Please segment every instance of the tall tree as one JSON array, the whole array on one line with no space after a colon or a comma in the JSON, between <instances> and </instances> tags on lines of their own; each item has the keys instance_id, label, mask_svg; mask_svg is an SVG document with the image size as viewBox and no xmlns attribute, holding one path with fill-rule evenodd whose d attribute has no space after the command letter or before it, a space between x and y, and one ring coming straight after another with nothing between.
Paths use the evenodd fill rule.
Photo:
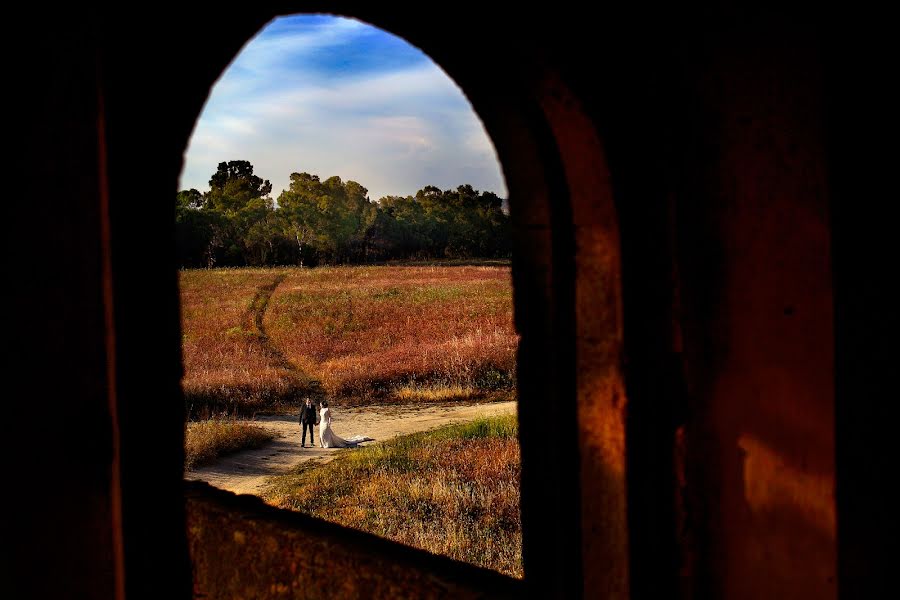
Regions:
<instances>
[{"instance_id":1,"label":"tall tree","mask_svg":"<svg viewBox=\"0 0 900 600\"><path fill-rule=\"evenodd\" d=\"M350 181L344 182L336 175L322 182L318 176L307 173L292 173L290 186L278 197L278 209L289 233L297 242L301 265L305 249L312 247L319 256L336 261L345 261L351 259L355 248L359 248L362 254L367 231L374 221L377 207L369 201L366 188L356 182Z\"/></svg>"},{"instance_id":2,"label":"tall tree","mask_svg":"<svg viewBox=\"0 0 900 600\"><path fill-rule=\"evenodd\" d=\"M254 167L249 161L238 160L219 163L217 170L209 179L210 191L203 197L206 208L224 211L235 210L242 208L253 199L268 197L272 190L272 185L268 180L264 180L254 174Z\"/></svg>"},{"instance_id":3,"label":"tall tree","mask_svg":"<svg viewBox=\"0 0 900 600\"><path fill-rule=\"evenodd\" d=\"M229 265L248 264L252 262L253 242L247 240L248 232L259 222L264 220L275 209L270 196L272 186L270 182L254 175L254 167L249 161L237 160L219 163L217 170L209 180L210 190L203 197L203 207L208 215L213 233L211 239L216 245L208 253L211 258L220 254L222 259Z\"/></svg>"},{"instance_id":4,"label":"tall tree","mask_svg":"<svg viewBox=\"0 0 900 600\"><path fill-rule=\"evenodd\" d=\"M305 173L291 173L289 188L280 194L277 201L279 214L285 229L285 233L294 239L297 245L298 257L298 264L304 266L304 251L307 244L314 244L318 229L323 225L322 212L319 208L321 201L321 184L318 176Z\"/></svg>"},{"instance_id":5,"label":"tall tree","mask_svg":"<svg viewBox=\"0 0 900 600\"><path fill-rule=\"evenodd\" d=\"M179 260L183 266L246 265L265 265L292 258L302 265L305 261L368 262L373 259L402 258L456 258L508 256L510 251L509 220L500 198L489 192L480 192L467 184L450 191L427 185L411 197L387 196L376 203L369 200L367 189L359 183L334 176L323 181L316 174L291 173L289 187L279 195L277 204L270 199L271 183L255 175L249 161L222 162L210 179L210 190L204 194L194 189L179 191L176 200L176 227L179 243Z\"/></svg>"},{"instance_id":6,"label":"tall tree","mask_svg":"<svg viewBox=\"0 0 900 600\"><path fill-rule=\"evenodd\" d=\"M259 223L266 221L275 210L270 195L272 187L271 183L253 174L253 165L247 161L221 162L209 181L210 190L204 194L194 189L180 191L177 195L176 206L176 231L179 242L179 259L183 265L205 264L208 268L218 264L234 265L256 264L258 254L265 263L268 253L262 256L259 246Z\"/></svg>"}]
</instances>

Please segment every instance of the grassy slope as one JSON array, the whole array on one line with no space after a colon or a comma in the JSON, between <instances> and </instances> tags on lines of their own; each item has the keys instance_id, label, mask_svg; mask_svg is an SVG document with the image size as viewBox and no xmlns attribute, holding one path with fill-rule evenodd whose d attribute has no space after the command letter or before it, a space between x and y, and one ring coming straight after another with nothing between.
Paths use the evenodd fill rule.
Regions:
<instances>
[{"instance_id":1,"label":"grassy slope","mask_svg":"<svg viewBox=\"0 0 900 600\"><path fill-rule=\"evenodd\" d=\"M185 468L188 469L204 465L223 455L240 450L260 447L275 437L261 427L245 421L236 419L211 419L187 424L185 434Z\"/></svg>"},{"instance_id":2,"label":"grassy slope","mask_svg":"<svg viewBox=\"0 0 900 600\"><path fill-rule=\"evenodd\" d=\"M345 451L332 462L318 466L306 463L290 474L276 478L265 499L270 503L386 537L393 540L521 578L521 529L519 507L520 459L515 416L507 416L441 428L436 431L406 436L366 448Z\"/></svg>"}]
</instances>

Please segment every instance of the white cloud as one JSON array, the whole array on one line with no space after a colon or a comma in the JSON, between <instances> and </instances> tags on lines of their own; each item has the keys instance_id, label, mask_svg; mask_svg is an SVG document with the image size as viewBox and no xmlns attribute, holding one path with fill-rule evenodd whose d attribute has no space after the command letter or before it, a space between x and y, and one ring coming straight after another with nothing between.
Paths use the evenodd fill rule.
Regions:
<instances>
[{"instance_id":1,"label":"white cloud","mask_svg":"<svg viewBox=\"0 0 900 600\"><path fill-rule=\"evenodd\" d=\"M301 171L355 180L368 187L373 200L385 195L408 195L429 184L446 188L465 183L506 196L506 190L492 144L467 100L451 79L432 62L418 59L419 51L409 46L412 60L390 69L369 69L356 72L322 68L322 52L341 51L348 44L360 43L373 29L356 21L334 18L314 28L289 34L284 27L271 36L261 35L249 43L215 85L188 146L180 187L208 189L208 180L220 161L244 159L254 164L256 174L272 181L275 197L287 185L290 172Z\"/></svg>"}]
</instances>

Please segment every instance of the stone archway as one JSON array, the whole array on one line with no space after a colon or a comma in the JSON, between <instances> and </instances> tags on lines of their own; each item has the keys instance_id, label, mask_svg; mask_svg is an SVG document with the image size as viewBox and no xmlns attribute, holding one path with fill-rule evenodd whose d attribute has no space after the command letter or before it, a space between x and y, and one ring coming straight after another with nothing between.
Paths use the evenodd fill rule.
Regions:
<instances>
[{"instance_id":1,"label":"stone archway","mask_svg":"<svg viewBox=\"0 0 900 600\"><path fill-rule=\"evenodd\" d=\"M616 213L602 146L590 119L563 81L538 65L518 73L503 69L501 56L487 80L483 55L462 56L416 25L361 11L351 13L417 44L455 79L469 98L495 144L507 180L514 231L513 285L517 328L522 337L519 358L519 416L523 466L522 484L523 546L526 582L558 595L579 594L585 585L625 595L628 587L626 506L624 393L619 252ZM562 407L568 421L554 424L569 442L553 446L546 443L546 406ZM211 87L214 76L193 83L198 90ZM603 529L603 536L587 536L580 545L581 532ZM600 570L582 565L605 565Z\"/></svg>"}]
</instances>

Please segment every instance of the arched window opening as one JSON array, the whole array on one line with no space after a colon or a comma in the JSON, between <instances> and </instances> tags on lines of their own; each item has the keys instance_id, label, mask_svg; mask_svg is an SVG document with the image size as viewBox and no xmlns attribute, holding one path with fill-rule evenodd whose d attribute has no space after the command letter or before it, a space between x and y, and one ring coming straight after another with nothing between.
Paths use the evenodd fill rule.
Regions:
<instances>
[{"instance_id":1,"label":"arched window opening","mask_svg":"<svg viewBox=\"0 0 900 600\"><path fill-rule=\"evenodd\" d=\"M275 19L244 47L213 88L187 149L176 209L182 314L186 424L186 476L230 491L258 495L268 503L521 578L522 574L516 391L516 333L512 323L511 244L505 185L492 144L468 101L453 81L423 53L397 37L358 21L339 17L298 15Z\"/></svg>"}]
</instances>

